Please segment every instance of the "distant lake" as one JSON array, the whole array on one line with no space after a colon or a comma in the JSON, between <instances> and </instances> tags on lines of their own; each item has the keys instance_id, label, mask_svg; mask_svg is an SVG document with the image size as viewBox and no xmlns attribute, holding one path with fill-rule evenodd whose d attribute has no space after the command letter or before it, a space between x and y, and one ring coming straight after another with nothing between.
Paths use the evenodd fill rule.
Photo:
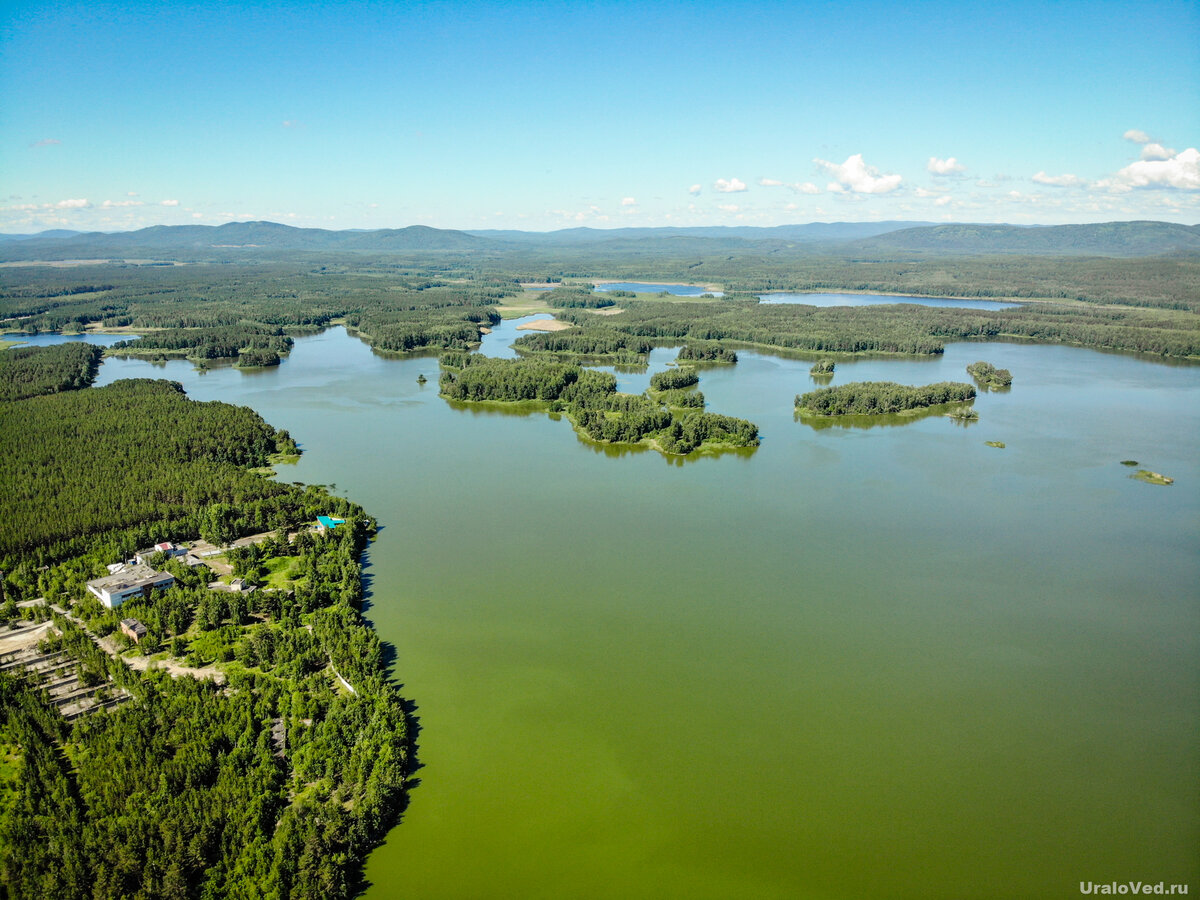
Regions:
<instances>
[{"instance_id":1,"label":"distant lake","mask_svg":"<svg viewBox=\"0 0 1200 900\"><path fill-rule=\"evenodd\" d=\"M596 285L596 291L601 292L620 290L642 293L655 293L666 292L675 296L698 297L704 294L711 294L715 296L723 296L723 292L707 290L704 286L677 284L664 284L633 282L622 283L615 282Z\"/></svg>"},{"instance_id":2,"label":"distant lake","mask_svg":"<svg viewBox=\"0 0 1200 900\"><path fill-rule=\"evenodd\" d=\"M1016 307L1021 304L1011 302L988 300L971 300L874 294L824 293L797 293L779 292L759 295L761 302L775 304L801 304L821 307L879 305L886 304L912 304L929 306L991 310L997 310Z\"/></svg>"},{"instance_id":3,"label":"distant lake","mask_svg":"<svg viewBox=\"0 0 1200 900\"><path fill-rule=\"evenodd\" d=\"M119 341L136 339L141 335L124 333L116 334L92 333L71 334L45 333L35 335L18 333L5 333L0 335L0 340L19 342L21 346L45 346L64 343L85 341L100 346L111 346Z\"/></svg>"}]
</instances>

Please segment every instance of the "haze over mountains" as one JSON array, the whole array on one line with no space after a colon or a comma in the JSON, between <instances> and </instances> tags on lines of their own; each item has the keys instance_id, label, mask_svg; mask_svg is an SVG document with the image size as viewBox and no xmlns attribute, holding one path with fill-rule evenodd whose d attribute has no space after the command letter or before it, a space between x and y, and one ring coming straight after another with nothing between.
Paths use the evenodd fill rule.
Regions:
<instances>
[{"instance_id":1,"label":"haze over mountains","mask_svg":"<svg viewBox=\"0 0 1200 900\"><path fill-rule=\"evenodd\" d=\"M233 222L218 226L157 226L121 233L53 231L34 235L5 235L0 242L0 261L130 257L156 259L240 256L255 251L287 252L302 251L388 253L393 252L476 252L491 255L538 250L661 253L780 253L852 255L971 254L1080 255L1130 257L1200 254L1200 226L1148 221L1037 227L970 224L933 225L928 223L890 221L873 223L814 223L773 227L623 228L609 230L577 228L548 232L446 230L417 225L397 229L336 231L296 227L270 222Z\"/></svg>"}]
</instances>

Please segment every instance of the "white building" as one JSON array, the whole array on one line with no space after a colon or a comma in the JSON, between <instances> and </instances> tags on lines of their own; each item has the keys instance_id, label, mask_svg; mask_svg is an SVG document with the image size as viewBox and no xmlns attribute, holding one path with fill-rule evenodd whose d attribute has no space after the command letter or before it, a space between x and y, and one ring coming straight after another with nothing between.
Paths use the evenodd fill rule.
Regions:
<instances>
[{"instance_id":1,"label":"white building","mask_svg":"<svg viewBox=\"0 0 1200 900\"><path fill-rule=\"evenodd\" d=\"M176 558L184 556L187 552L186 548L178 546L170 542L162 542L151 548L138 551L135 556L135 562L142 565L147 564L151 557L158 553L163 553L169 558Z\"/></svg>"},{"instance_id":2,"label":"white building","mask_svg":"<svg viewBox=\"0 0 1200 900\"><path fill-rule=\"evenodd\" d=\"M174 584L174 576L169 573L159 572L145 565L133 565L115 574L87 582L87 587L107 608L115 608L132 596L139 594L148 595L152 589L165 589Z\"/></svg>"}]
</instances>

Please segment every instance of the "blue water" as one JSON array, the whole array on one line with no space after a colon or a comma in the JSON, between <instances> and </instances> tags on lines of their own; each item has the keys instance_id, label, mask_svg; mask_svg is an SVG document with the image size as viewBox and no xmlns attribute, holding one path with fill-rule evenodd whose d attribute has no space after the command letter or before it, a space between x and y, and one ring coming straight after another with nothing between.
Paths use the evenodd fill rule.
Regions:
<instances>
[{"instance_id":1,"label":"blue water","mask_svg":"<svg viewBox=\"0 0 1200 900\"><path fill-rule=\"evenodd\" d=\"M124 333L120 334L88 333L84 334L73 334L43 333L34 335L15 333L0 334L1 340L20 342L20 346L45 346L62 343L83 341L100 346L111 346L119 341L136 339L141 335Z\"/></svg>"},{"instance_id":2,"label":"blue water","mask_svg":"<svg viewBox=\"0 0 1200 900\"><path fill-rule=\"evenodd\" d=\"M658 284L634 282L626 283L609 283L597 285L596 290L600 292L605 291L622 290L643 293L659 293L664 291L674 296L697 297L706 294L717 296L723 296L723 292L706 290L703 286L676 284Z\"/></svg>"},{"instance_id":3,"label":"blue water","mask_svg":"<svg viewBox=\"0 0 1200 900\"><path fill-rule=\"evenodd\" d=\"M832 293L795 293L781 292L760 295L760 302L774 304L801 304L821 307L878 305L887 304L912 304L929 306L992 310L1012 308L1021 305L1016 303L987 300L971 300L889 295Z\"/></svg>"}]
</instances>

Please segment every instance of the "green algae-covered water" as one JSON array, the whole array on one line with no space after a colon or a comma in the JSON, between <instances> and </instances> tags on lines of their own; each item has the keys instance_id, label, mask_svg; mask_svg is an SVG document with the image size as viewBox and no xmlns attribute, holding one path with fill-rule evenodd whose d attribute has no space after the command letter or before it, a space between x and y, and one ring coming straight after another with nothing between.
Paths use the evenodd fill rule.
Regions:
<instances>
[{"instance_id":1,"label":"green algae-covered water","mask_svg":"<svg viewBox=\"0 0 1200 900\"><path fill-rule=\"evenodd\" d=\"M100 382L133 375L178 378L193 397L248 404L300 440L306 455L280 478L327 483L366 506L384 526L369 551L370 620L396 649L395 673L418 708L421 770L404 820L367 862L368 898L1050 898L1078 896L1080 881L1200 882L1200 371L1078 349L1008 344L956 344L937 360L840 362L834 380L967 381L965 365L981 358L1014 372L1012 391L978 397L978 424L931 417L899 426L814 428L792 418L793 395L812 388L808 363L743 352L738 366L701 371L710 410L755 420L764 439L756 453L673 463L652 452L611 453L579 441L565 420L452 409L437 397L435 359L383 359L339 329L302 340L277 370L194 372L189 364L108 360ZM1175 478L1171 487L1136 482L1124 459ZM513 336L508 322L489 341L493 351Z\"/></svg>"}]
</instances>

